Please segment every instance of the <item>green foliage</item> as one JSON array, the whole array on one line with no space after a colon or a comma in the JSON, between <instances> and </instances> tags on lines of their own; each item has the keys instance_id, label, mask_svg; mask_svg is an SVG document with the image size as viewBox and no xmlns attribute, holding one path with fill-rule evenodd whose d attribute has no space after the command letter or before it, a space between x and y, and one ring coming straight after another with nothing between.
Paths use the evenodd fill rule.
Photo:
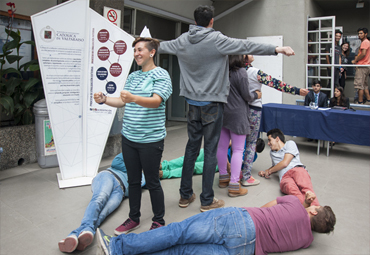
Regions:
<instances>
[{"instance_id":1,"label":"green foliage","mask_svg":"<svg viewBox=\"0 0 370 255\"><path fill-rule=\"evenodd\" d=\"M0 56L0 104L2 107L2 111L8 115L13 116L15 126L16 125L25 125L34 123L34 118L32 109L35 102L44 97L42 84L40 78L27 78L27 71L38 71L39 67L38 60L32 60L20 66L19 61L24 57L19 55L20 47L24 44L34 45L34 41L21 42L21 38L19 30L16 32L8 29L4 29L8 36L7 41L2 47L3 52ZM3 68L6 63L11 64L16 63L17 68L10 67L8 68Z\"/></svg>"}]
</instances>

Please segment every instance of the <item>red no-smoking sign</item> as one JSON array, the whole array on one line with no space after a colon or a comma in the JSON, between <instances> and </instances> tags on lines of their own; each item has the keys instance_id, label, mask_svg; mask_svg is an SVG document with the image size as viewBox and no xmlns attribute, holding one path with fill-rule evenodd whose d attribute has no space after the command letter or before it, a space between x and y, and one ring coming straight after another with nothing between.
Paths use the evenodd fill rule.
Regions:
<instances>
[{"instance_id":1,"label":"red no-smoking sign","mask_svg":"<svg viewBox=\"0 0 370 255\"><path fill-rule=\"evenodd\" d=\"M107 14L107 18L110 22L114 22L116 21L118 16L115 10L111 9L112 10L109 10Z\"/></svg>"}]
</instances>

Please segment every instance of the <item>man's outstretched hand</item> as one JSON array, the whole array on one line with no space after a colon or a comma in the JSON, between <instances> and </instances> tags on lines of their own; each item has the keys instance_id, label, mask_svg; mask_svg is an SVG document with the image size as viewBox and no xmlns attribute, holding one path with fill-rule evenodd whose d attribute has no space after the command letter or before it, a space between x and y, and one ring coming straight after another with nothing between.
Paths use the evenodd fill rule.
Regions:
<instances>
[{"instance_id":1,"label":"man's outstretched hand","mask_svg":"<svg viewBox=\"0 0 370 255\"><path fill-rule=\"evenodd\" d=\"M276 47L275 52L278 53L285 54L283 55L290 56L295 55L295 53L293 49L289 46L284 46L282 47Z\"/></svg>"}]
</instances>

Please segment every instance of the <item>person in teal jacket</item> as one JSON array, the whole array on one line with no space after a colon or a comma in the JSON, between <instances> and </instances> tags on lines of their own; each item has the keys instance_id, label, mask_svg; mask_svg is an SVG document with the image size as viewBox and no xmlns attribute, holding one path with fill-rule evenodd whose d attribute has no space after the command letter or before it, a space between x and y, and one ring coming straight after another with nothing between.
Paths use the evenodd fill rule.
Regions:
<instances>
[{"instance_id":1,"label":"person in teal jacket","mask_svg":"<svg viewBox=\"0 0 370 255\"><path fill-rule=\"evenodd\" d=\"M180 178L182 174L183 164L184 160L184 156L168 161L166 160L162 161L159 172L159 175L161 179L177 178ZM203 173L204 157L204 150L202 147L199 152L198 156L195 163L194 170L193 174L194 174L198 175ZM218 172L218 166L216 166L216 168L215 172Z\"/></svg>"}]
</instances>

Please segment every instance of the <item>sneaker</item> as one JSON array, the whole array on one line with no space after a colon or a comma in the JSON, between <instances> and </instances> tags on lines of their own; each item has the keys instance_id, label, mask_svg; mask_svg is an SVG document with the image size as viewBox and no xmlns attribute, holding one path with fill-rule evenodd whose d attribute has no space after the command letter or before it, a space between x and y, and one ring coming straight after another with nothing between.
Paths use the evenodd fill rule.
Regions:
<instances>
[{"instance_id":1,"label":"sneaker","mask_svg":"<svg viewBox=\"0 0 370 255\"><path fill-rule=\"evenodd\" d=\"M255 179L251 176L247 181L243 180L241 182L242 185L245 186L252 186L260 184L260 181Z\"/></svg>"},{"instance_id":2,"label":"sneaker","mask_svg":"<svg viewBox=\"0 0 370 255\"><path fill-rule=\"evenodd\" d=\"M247 194L248 193L248 189L246 188L242 188L240 184L241 183L230 183L229 186L228 191L228 195L231 197L243 196Z\"/></svg>"},{"instance_id":3,"label":"sneaker","mask_svg":"<svg viewBox=\"0 0 370 255\"><path fill-rule=\"evenodd\" d=\"M105 234L102 230L98 228L96 232L97 233L98 243L98 248L102 250L103 250L105 255L111 255L111 251L109 246L112 236L109 236Z\"/></svg>"},{"instance_id":4,"label":"sneaker","mask_svg":"<svg viewBox=\"0 0 370 255\"><path fill-rule=\"evenodd\" d=\"M154 221L151 226L149 230L151 230L159 228L165 226L159 223Z\"/></svg>"},{"instance_id":5,"label":"sneaker","mask_svg":"<svg viewBox=\"0 0 370 255\"><path fill-rule=\"evenodd\" d=\"M205 212L213 209L220 208L224 207L225 203L223 200L218 200L218 199L214 197L213 202L209 205L205 206L201 206L200 210L201 212Z\"/></svg>"},{"instance_id":6,"label":"sneaker","mask_svg":"<svg viewBox=\"0 0 370 255\"><path fill-rule=\"evenodd\" d=\"M74 251L78 245L78 238L74 235L72 235L58 242L59 250L62 252L70 253Z\"/></svg>"},{"instance_id":7,"label":"sneaker","mask_svg":"<svg viewBox=\"0 0 370 255\"><path fill-rule=\"evenodd\" d=\"M123 223L123 224L116 228L114 232L116 234L114 235L126 234L131 231L132 231L140 226L140 223L137 223L129 218Z\"/></svg>"},{"instance_id":8,"label":"sneaker","mask_svg":"<svg viewBox=\"0 0 370 255\"><path fill-rule=\"evenodd\" d=\"M82 231L78 237L78 243L77 250L82 251L93 242L94 234L90 231Z\"/></svg>"},{"instance_id":9,"label":"sneaker","mask_svg":"<svg viewBox=\"0 0 370 255\"><path fill-rule=\"evenodd\" d=\"M189 199L185 199L181 197L179 201L179 207L184 208L188 207L188 205L194 201L196 197L195 193L193 193L191 197Z\"/></svg>"}]
</instances>

